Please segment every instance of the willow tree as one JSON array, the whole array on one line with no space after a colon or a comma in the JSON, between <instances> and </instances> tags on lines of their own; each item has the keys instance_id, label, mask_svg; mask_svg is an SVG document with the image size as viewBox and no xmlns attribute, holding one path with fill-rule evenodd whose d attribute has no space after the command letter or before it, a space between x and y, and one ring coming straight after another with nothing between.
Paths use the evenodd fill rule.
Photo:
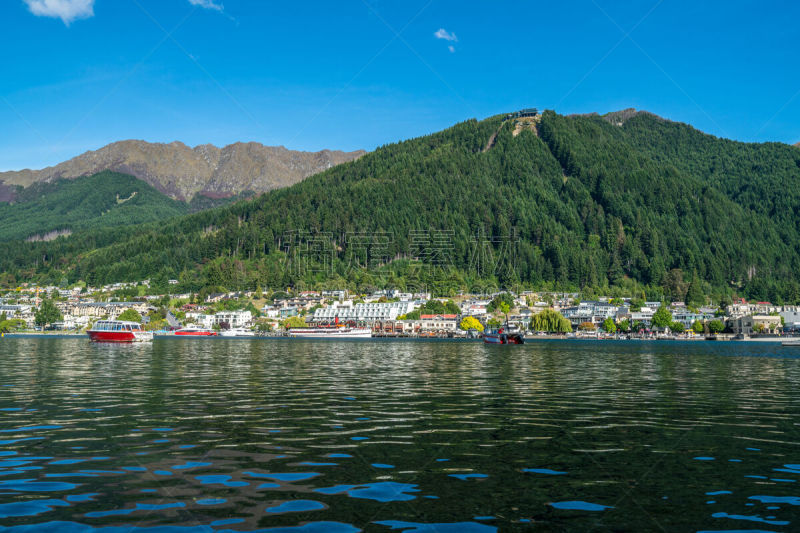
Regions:
<instances>
[{"instance_id":1,"label":"willow tree","mask_svg":"<svg viewBox=\"0 0 800 533\"><path fill-rule=\"evenodd\" d=\"M541 331L553 333L568 333L572 331L570 322L558 312L552 309L546 309L533 316L531 320L531 329L535 331Z\"/></svg>"}]
</instances>

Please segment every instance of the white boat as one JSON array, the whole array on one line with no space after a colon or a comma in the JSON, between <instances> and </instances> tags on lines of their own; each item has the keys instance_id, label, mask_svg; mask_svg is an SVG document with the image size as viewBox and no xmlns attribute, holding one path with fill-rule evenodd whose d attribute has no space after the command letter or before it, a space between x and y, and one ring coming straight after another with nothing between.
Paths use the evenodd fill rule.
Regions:
<instances>
[{"instance_id":1,"label":"white boat","mask_svg":"<svg viewBox=\"0 0 800 533\"><path fill-rule=\"evenodd\" d=\"M370 328L365 328L336 326L337 327L320 327L292 328L287 331L290 337L335 339L340 338L368 338L372 337L372 332Z\"/></svg>"},{"instance_id":2,"label":"white boat","mask_svg":"<svg viewBox=\"0 0 800 533\"><path fill-rule=\"evenodd\" d=\"M795 339L781 341L782 346L793 347L800 347L800 339L796 338L794 338Z\"/></svg>"},{"instance_id":3,"label":"white boat","mask_svg":"<svg viewBox=\"0 0 800 533\"><path fill-rule=\"evenodd\" d=\"M177 330L173 334L177 336L216 336L218 332L193 324Z\"/></svg>"},{"instance_id":4,"label":"white boat","mask_svg":"<svg viewBox=\"0 0 800 533\"><path fill-rule=\"evenodd\" d=\"M232 328L234 329L225 330L220 332L220 336L225 337L252 337L256 334L251 330L246 329L242 328Z\"/></svg>"},{"instance_id":5,"label":"white boat","mask_svg":"<svg viewBox=\"0 0 800 533\"><path fill-rule=\"evenodd\" d=\"M145 342L153 340L153 333L148 331L144 331L139 323L127 321L109 320L100 320L90 329L86 331L91 340L95 342L112 342L116 343Z\"/></svg>"}]
</instances>

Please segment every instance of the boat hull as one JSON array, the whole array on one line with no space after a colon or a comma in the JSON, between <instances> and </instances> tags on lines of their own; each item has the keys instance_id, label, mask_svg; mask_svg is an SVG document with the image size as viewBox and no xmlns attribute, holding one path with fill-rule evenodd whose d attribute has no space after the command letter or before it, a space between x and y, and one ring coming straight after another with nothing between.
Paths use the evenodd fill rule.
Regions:
<instances>
[{"instance_id":1,"label":"boat hull","mask_svg":"<svg viewBox=\"0 0 800 533\"><path fill-rule=\"evenodd\" d=\"M100 320L94 324L93 328L86 331L91 341L95 342L116 343L125 343L149 341L153 339L153 334L142 330L139 323L129 321L107 320Z\"/></svg>"},{"instance_id":2,"label":"boat hull","mask_svg":"<svg viewBox=\"0 0 800 533\"><path fill-rule=\"evenodd\" d=\"M124 343L135 342L136 339L134 334L129 331L86 331L92 341L97 342L109 342Z\"/></svg>"},{"instance_id":3,"label":"boat hull","mask_svg":"<svg viewBox=\"0 0 800 533\"><path fill-rule=\"evenodd\" d=\"M217 333L213 331L187 331L185 332L178 331L174 332L174 336L189 336L193 337L204 336L217 336Z\"/></svg>"},{"instance_id":4,"label":"boat hull","mask_svg":"<svg viewBox=\"0 0 800 533\"><path fill-rule=\"evenodd\" d=\"M113 343L125 343L144 342L151 341L153 337L152 333L148 332L138 331L134 332L130 331L94 331L90 330L86 332L92 342Z\"/></svg>"},{"instance_id":5,"label":"boat hull","mask_svg":"<svg viewBox=\"0 0 800 533\"><path fill-rule=\"evenodd\" d=\"M485 344L510 345L519 345L524 344L524 337L519 334L497 334L492 333L488 334L485 334L483 338Z\"/></svg>"},{"instance_id":6,"label":"boat hull","mask_svg":"<svg viewBox=\"0 0 800 533\"><path fill-rule=\"evenodd\" d=\"M368 328L303 328L295 328L288 331L289 337L302 338L337 339L372 338L372 331Z\"/></svg>"},{"instance_id":7,"label":"boat hull","mask_svg":"<svg viewBox=\"0 0 800 533\"><path fill-rule=\"evenodd\" d=\"M254 337L255 333L251 331L245 330L230 330L221 332L219 336L229 338L247 338Z\"/></svg>"}]
</instances>

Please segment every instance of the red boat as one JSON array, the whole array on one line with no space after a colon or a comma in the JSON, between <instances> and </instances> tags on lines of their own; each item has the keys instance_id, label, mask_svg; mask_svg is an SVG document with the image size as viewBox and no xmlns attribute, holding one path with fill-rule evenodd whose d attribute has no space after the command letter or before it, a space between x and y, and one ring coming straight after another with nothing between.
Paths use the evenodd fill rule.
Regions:
<instances>
[{"instance_id":1,"label":"red boat","mask_svg":"<svg viewBox=\"0 0 800 533\"><path fill-rule=\"evenodd\" d=\"M184 336L217 336L217 332L194 325L191 325L184 328L176 330L173 335Z\"/></svg>"},{"instance_id":2,"label":"red boat","mask_svg":"<svg viewBox=\"0 0 800 533\"><path fill-rule=\"evenodd\" d=\"M143 331L139 323L134 322L110 320L102 320L95 323L94 325L87 333L92 341L97 342L127 343L148 341L152 340L153 336L152 332Z\"/></svg>"},{"instance_id":3,"label":"red boat","mask_svg":"<svg viewBox=\"0 0 800 533\"><path fill-rule=\"evenodd\" d=\"M498 332L485 333L483 337L485 344L504 344L508 345L513 344L524 344L524 336L520 333L508 333L504 332L504 328L500 328Z\"/></svg>"}]
</instances>

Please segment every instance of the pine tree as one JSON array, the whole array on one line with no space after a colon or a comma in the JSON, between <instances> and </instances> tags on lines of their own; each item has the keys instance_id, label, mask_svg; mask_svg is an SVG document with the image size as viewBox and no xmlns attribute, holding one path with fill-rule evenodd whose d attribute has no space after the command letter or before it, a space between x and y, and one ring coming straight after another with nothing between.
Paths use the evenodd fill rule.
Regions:
<instances>
[{"instance_id":1,"label":"pine tree","mask_svg":"<svg viewBox=\"0 0 800 533\"><path fill-rule=\"evenodd\" d=\"M686 294L686 304L694 307L702 305L705 301L701 286L701 282L696 271L693 271L693 275Z\"/></svg>"}]
</instances>

